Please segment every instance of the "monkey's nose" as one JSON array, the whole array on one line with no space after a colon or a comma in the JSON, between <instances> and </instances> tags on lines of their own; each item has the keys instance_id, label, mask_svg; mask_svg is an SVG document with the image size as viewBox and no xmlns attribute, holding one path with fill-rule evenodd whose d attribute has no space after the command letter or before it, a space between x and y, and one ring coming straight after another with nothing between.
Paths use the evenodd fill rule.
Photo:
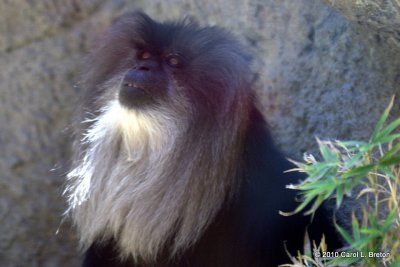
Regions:
<instances>
[{"instance_id":1,"label":"monkey's nose","mask_svg":"<svg viewBox=\"0 0 400 267\"><path fill-rule=\"evenodd\" d=\"M142 105L150 101L151 97L145 89L145 85L141 83L137 76L138 74L138 70L130 70L125 76L120 89L119 94L119 102L124 106L130 108L137 107L138 105Z\"/></svg>"},{"instance_id":2,"label":"monkey's nose","mask_svg":"<svg viewBox=\"0 0 400 267\"><path fill-rule=\"evenodd\" d=\"M156 71L160 68L159 63L153 60L147 60L140 62L135 68L136 70L141 71L148 72L152 71Z\"/></svg>"}]
</instances>

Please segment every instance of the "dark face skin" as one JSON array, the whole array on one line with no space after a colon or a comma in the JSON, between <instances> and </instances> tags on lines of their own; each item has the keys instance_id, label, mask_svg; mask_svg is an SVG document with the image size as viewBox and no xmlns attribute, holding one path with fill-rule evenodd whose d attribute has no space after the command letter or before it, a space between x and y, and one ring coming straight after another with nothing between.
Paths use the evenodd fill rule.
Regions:
<instances>
[{"instance_id":1,"label":"dark face skin","mask_svg":"<svg viewBox=\"0 0 400 267\"><path fill-rule=\"evenodd\" d=\"M145 48L138 48L135 57L135 63L133 67L129 69L124 77L119 93L119 100L121 104L128 108L140 109L140 108L156 104L161 98L165 100L170 81L176 79L173 74L180 71L187 63L184 58L177 53L170 53L166 55L160 55Z\"/></svg>"}]
</instances>

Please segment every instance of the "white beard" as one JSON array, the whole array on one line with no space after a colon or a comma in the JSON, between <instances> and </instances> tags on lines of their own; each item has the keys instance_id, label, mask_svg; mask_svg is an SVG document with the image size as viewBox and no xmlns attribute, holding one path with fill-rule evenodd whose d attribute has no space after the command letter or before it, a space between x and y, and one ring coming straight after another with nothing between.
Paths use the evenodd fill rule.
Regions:
<instances>
[{"instance_id":1,"label":"white beard","mask_svg":"<svg viewBox=\"0 0 400 267\"><path fill-rule=\"evenodd\" d=\"M69 210L78 229L82 246L86 248L94 242L106 241L110 239L116 240L121 258L132 257L136 260L142 259L148 261L155 260L165 247L167 241L169 248L168 253L173 256L194 243L217 213L226 197L227 187L224 180L211 185L203 180L211 178L208 170L201 174L196 171L196 158L186 166L180 167L178 171L172 171L176 165L177 142L183 142L181 137L186 131L187 123L176 120L171 111L156 109L141 111L132 111L121 106L117 100L113 100L108 103L99 116L91 121L92 123L81 142L86 148L78 155L73 168L68 175L68 186L65 192L68 196Z\"/></svg>"}]
</instances>

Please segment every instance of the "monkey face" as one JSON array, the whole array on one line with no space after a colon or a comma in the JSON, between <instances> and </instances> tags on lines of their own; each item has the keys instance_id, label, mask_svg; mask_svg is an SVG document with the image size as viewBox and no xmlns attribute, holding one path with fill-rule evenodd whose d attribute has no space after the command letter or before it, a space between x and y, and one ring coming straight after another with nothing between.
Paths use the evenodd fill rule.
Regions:
<instances>
[{"instance_id":1,"label":"monkey face","mask_svg":"<svg viewBox=\"0 0 400 267\"><path fill-rule=\"evenodd\" d=\"M124 106L128 108L139 108L142 106L151 105L156 103L157 99L164 97L167 89L168 77L163 69L163 64L149 52L145 51L141 51L137 53L136 62L132 68L127 71L123 79L119 93L119 102Z\"/></svg>"},{"instance_id":2,"label":"monkey face","mask_svg":"<svg viewBox=\"0 0 400 267\"><path fill-rule=\"evenodd\" d=\"M160 104L163 100L168 101L168 95L174 88L179 76L178 72L183 72L182 68L188 65L187 63L181 55L175 52L167 54L163 53L158 53L154 51L150 51L150 48L135 48L136 52L132 67L128 69L123 79L119 93L119 100L120 104L128 108L139 109L143 107Z\"/></svg>"},{"instance_id":3,"label":"monkey face","mask_svg":"<svg viewBox=\"0 0 400 267\"><path fill-rule=\"evenodd\" d=\"M99 47L89 58L83 87L87 88L85 108L93 104L92 111L100 109L111 99L117 99L122 106L131 110L139 110L156 109L160 107L172 109L183 114L202 114L207 117L231 111L234 106L242 102L246 102L249 95L249 56L243 52L241 45L227 32L220 28L214 27L200 27L195 23L188 20L170 23L158 23L142 13L133 13L125 16L116 22Z\"/></svg>"}]
</instances>

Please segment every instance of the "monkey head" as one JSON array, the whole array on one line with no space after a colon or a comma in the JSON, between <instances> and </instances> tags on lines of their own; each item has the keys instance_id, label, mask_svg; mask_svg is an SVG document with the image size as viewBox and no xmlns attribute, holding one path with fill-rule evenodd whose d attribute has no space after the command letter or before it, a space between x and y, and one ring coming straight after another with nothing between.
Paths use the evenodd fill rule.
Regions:
<instances>
[{"instance_id":1,"label":"monkey head","mask_svg":"<svg viewBox=\"0 0 400 267\"><path fill-rule=\"evenodd\" d=\"M155 22L143 13L135 13L123 16L113 26L97 49L89 58L88 67L84 81L84 88L91 88L87 93L88 101L98 105L90 109L98 110L104 107L104 102L116 98L125 109L140 111L156 109L162 107L178 113L179 115L193 118L197 116L215 118L227 115L232 119L232 112L239 110L243 112L242 106L247 104L250 93L249 88L249 57L239 43L226 31L217 27L201 27L194 22L187 19L179 22L161 23Z\"/></svg>"}]
</instances>

